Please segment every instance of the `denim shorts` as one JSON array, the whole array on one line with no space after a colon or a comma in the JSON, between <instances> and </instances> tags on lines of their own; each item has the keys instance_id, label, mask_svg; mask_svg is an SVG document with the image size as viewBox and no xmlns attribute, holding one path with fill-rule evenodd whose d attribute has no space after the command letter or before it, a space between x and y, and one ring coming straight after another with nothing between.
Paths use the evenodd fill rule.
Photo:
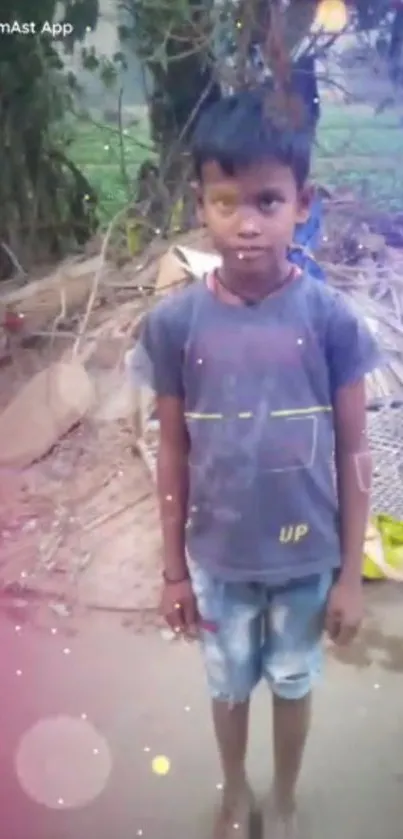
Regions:
<instances>
[{"instance_id":1,"label":"denim shorts","mask_svg":"<svg viewBox=\"0 0 403 839\"><path fill-rule=\"evenodd\" d=\"M246 701L254 688L262 678L268 682L274 694L281 698L293 700L301 699L309 693L321 670L322 664L322 634L325 608L333 578L331 571L274 589L263 584L230 583L215 579L201 567L189 562L189 569L201 619L201 639L210 693L213 698L234 704Z\"/></svg>"}]
</instances>

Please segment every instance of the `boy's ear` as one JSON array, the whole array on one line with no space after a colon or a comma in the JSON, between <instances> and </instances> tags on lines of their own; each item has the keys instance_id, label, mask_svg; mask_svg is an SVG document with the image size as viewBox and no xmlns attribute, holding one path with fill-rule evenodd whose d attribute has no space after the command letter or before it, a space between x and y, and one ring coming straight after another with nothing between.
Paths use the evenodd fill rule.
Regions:
<instances>
[{"instance_id":1,"label":"boy's ear","mask_svg":"<svg viewBox=\"0 0 403 839\"><path fill-rule=\"evenodd\" d=\"M311 210L311 208L316 191L314 185L307 183L302 188L299 192L298 203L297 219L297 223L300 224L304 223L308 220Z\"/></svg>"}]
</instances>

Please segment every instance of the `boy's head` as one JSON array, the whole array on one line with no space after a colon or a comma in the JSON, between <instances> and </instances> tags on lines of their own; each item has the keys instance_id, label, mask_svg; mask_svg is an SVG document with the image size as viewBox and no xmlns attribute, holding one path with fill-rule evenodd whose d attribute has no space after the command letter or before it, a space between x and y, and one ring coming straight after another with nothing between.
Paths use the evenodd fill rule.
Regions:
<instances>
[{"instance_id":1,"label":"boy's head","mask_svg":"<svg viewBox=\"0 0 403 839\"><path fill-rule=\"evenodd\" d=\"M236 277L252 280L266 274L274 274L284 267L288 247L292 242L296 224L305 221L309 214L311 191L307 184L310 165L311 149L314 133L308 119L301 119L297 127L292 115L277 114L270 107L271 93L266 87L251 91L245 91L220 100L205 112L200 119L193 138L193 156L198 185L198 198L200 218L207 227L218 252L222 255L226 271L236 282Z\"/></svg>"}]
</instances>

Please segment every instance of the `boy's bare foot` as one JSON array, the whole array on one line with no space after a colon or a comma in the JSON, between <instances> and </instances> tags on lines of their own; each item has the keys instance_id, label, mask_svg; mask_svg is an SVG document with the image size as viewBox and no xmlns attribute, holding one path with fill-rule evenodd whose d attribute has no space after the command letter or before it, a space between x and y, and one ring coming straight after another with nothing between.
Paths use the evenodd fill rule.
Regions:
<instances>
[{"instance_id":1,"label":"boy's bare foot","mask_svg":"<svg viewBox=\"0 0 403 839\"><path fill-rule=\"evenodd\" d=\"M252 815L255 808L255 804L253 795L248 785L246 785L239 791L235 792L225 789L219 810L216 817L213 834L213 839L250 839L250 832Z\"/></svg>"},{"instance_id":2,"label":"boy's bare foot","mask_svg":"<svg viewBox=\"0 0 403 839\"><path fill-rule=\"evenodd\" d=\"M272 799L265 807L263 813L263 839L301 839L300 831L296 809L292 807L282 810L276 807Z\"/></svg>"}]
</instances>

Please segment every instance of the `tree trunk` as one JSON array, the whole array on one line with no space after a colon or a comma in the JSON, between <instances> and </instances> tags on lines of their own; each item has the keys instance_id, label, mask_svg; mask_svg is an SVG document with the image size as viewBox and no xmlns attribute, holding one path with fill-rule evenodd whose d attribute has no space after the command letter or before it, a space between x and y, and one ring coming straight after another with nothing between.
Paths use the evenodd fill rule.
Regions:
<instances>
[{"instance_id":1,"label":"tree trunk","mask_svg":"<svg viewBox=\"0 0 403 839\"><path fill-rule=\"evenodd\" d=\"M137 52L153 82L153 90L148 103L152 136L158 153L159 163L158 171L148 163L141 169L139 202L158 227L165 230L183 225L183 211L188 217L186 197L189 193L190 163L186 152L193 127L203 109L221 96L220 84L214 75L215 68L212 46L214 3L200 0L187 0L185 13L178 13L177 0L172 0L171 11L158 21L156 7L144 0L139 14L139 3L133 5L136 9L133 32ZM234 6L234 18L243 24L239 29L238 56L242 51L242 40L245 40L245 55L252 38L256 37L256 24L259 28L261 38L269 45L270 25L279 0L243 0L238 7ZM310 31L317 7L317 0L294 0L282 14L281 47L289 61L296 47ZM241 56L238 65L238 77L242 61Z\"/></svg>"},{"instance_id":2,"label":"tree trunk","mask_svg":"<svg viewBox=\"0 0 403 839\"><path fill-rule=\"evenodd\" d=\"M212 34L212 1L188 0L180 5L178 0L174 0L160 9L144 0L140 3L130 0L133 20L132 33L136 52L152 81L152 91L149 97L149 113L152 137L157 151L159 163L157 167L148 162L140 169L138 203L148 217L152 217L154 226L164 231L183 226L185 196L189 191L189 159L186 152L193 127L202 109L220 96L220 89L213 77L214 62L211 48Z\"/></svg>"}]
</instances>

